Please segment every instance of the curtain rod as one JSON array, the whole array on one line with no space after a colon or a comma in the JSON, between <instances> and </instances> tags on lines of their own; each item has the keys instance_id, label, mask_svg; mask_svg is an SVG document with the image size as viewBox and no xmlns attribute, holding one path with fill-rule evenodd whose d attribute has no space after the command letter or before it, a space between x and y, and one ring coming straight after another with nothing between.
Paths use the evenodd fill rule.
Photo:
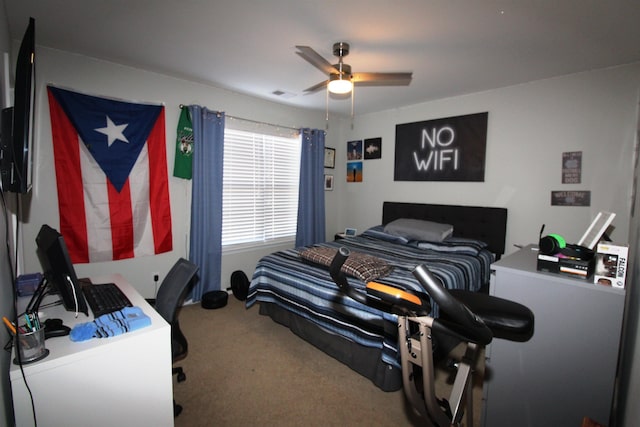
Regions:
<instances>
[{"instance_id":1,"label":"curtain rod","mask_svg":"<svg viewBox=\"0 0 640 427\"><path fill-rule=\"evenodd\" d=\"M229 115L225 115L226 117L237 120L240 120L256 124L266 125L276 127L283 128L296 131L300 131L300 128L296 128L282 125L278 125L266 122L259 121L238 117ZM187 106L183 104L180 104L179 106L181 110L182 109Z\"/></svg>"}]
</instances>

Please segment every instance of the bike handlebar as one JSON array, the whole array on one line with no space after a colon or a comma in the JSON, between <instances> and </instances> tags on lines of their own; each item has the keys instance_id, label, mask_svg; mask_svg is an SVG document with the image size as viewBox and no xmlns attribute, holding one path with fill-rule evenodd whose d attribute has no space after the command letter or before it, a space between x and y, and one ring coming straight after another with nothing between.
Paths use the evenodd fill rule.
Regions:
<instances>
[{"instance_id":1,"label":"bike handlebar","mask_svg":"<svg viewBox=\"0 0 640 427\"><path fill-rule=\"evenodd\" d=\"M414 269L413 274L422 285L425 290L433 299L438 305L445 318L440 318L434 319L433 326L436 330L440 329L444 332L449 334L453 333L469 341L475 342L485 345L489 344L492 340L493 334L491 330L480 317L473 312L465 305L450 294L437 278L429 270L423 263Z\"/></svg>"},{"instance_id":2,"label":"bike handlebar","mask_svg":"<svg viewBox=\"0 0 640 427\"><path fill-rule=\"evenodd\" d=\"M330 274L334 282L339 286L340 290L353 299L364 304L368 304L368 300L366 294L363 293L356 290L349 285L345 274L341 270L342 266L349 256L351 252L346 248L341 246L338 250L330 265Z\"/></svg>"},{"instance_id":3,"label":"bike handlebar","mask_svg":"<svg viewBox=\"0 0 640 427\"><path fill-rule=\"evenodd\" d=\"M485 345L491 342L493 334L483 320L474 313L464 304L452 296L442 284L429 270L425 265L420 265L413 270L413 274L426 292L438 305L444 317L434 319L433 324L434 329L442 332ZM329 271L332 279L337 284L341 291L351 298L365 305L375 306L376 301L371 300L366 293L355 289L348 283L345 273L340 270L350 254L350 250L340 246L330 265ZM393 311L394 307L405 314L412 311L386 300L386 311Z\"/></svg>"}]
</instances>

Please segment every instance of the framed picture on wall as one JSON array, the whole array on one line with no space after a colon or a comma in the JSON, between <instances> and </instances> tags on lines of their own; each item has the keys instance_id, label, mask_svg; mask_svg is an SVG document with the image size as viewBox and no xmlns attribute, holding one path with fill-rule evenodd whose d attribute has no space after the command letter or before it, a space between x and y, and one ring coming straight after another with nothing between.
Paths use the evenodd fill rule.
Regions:
<instances>
[{"instance_id":1,"label":"framed picture on wall","mask_svg":"<svg viewBox=\"0 0 640 427\"><path fill-rule=\"evenodd\" d=\"M357 162L347 162L347 182L363 182L363 164L362 160Z\"/></svg>"},{"instance_id":2,"label":"framed picture on wall","mask_svg":"<svg viewBox=\"0 0 640 427\"><path fill-rule=\"evenodd\" d=\"M377 138L364 139L364 160L373 159L381 159L381 146L382 138L379 137Z\"/></svg>"},{"instance_id":3,"label":"framed picture on wall","mask_svg":"<svg viewBox=\"0 0 640 427\"><path fill-rule=\"evenodd\" d=\"M333 190L333 184L334 176L329 174L325 174L324 177L324 187L325 191L329 191Z\"/></svg>"},{"instance_id":4,"label":"framed picture on wall","mask_svg":"<svg viewBox=\"0 0 640 427\"><path fill-rule=\"evenodd\" d=\"M363 140L356 140L352 141L347 141L347 161L359 161L363 159Z\"/></svg>"},{"instance_id":5,"label":"framed picture on wall","mask_svg":"<svg viewBox=\"0 0 640 427\"><path fill-rule=\"evenodd\" d=\"M443 118L396 125L396 136L394 174L394 181L438 181L461 182L484 182L488 118L488 111L467 115Z\"/></svg>"},{"instance_id":6,"label":"framed picture on wall","mask_svg":"<svg viewBox=\"0 0 640 427\"><path fill-rule=\"evenodd\" d=\"M333 148L325 148L324 151L324 167L327 168L335 168L335 149Z\"/></svg>"}]
</instances>

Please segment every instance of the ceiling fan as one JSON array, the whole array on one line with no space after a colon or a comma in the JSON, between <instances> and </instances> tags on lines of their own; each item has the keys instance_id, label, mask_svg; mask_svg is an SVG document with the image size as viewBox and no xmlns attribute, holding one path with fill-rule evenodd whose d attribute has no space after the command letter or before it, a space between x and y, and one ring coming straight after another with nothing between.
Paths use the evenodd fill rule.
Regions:
<instances>
[{"instance_id":1,"label":"ceiling fan","mask_svg":"<svg viewBox=\"0 0 640 427\"><path fill-rule=\"evenodd\" d=\"M305 93L313 93L326 87L328 87L329 92L339 94L346 94L352 91L353 85L372 86L404 86L409 85L412 79L412 72L393 72L389 73L369 72L364 72L352 73L351 66L343 62L343 58L349 54L349 44L345 42L338 42L333 45L333 54L338 57L338 63L333 65L310 47L306 46L296 46L298 55L323 72L328 75L328 79L304 90Z\"/></svg>"}]
</instances>

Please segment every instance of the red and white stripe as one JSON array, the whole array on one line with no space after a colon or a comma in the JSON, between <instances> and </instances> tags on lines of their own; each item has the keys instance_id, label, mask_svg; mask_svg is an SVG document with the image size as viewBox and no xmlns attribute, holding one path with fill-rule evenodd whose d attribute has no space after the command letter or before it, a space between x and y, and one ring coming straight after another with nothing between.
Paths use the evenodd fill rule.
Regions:
<instances>
[{"instance_id":1,"label":"red and white stripe","mask_svg":"<svg viewBox=\"0 0 640 427\"><path fill-rule=\"evenodd\" d=\"M64 237L73 263L81 263L116 260L161 253L172 250L171 218L166 159L165 117L163 108L122 190L118 193L92 156L66 115L53 96L49 93L60 218L60 232Z\"/></svg>"}]
</instances>

